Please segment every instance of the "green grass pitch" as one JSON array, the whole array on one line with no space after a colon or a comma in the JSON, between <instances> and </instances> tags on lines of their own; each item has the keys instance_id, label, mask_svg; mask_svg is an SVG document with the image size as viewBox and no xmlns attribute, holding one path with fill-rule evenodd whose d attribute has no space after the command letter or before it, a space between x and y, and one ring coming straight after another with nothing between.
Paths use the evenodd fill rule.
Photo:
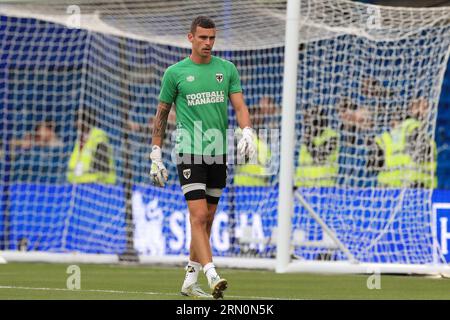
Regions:
<instances>
[{"instance_id":1,"label":"green grass pitch","mask_svg":"<svg viewBox=\"0 0 450 320\"><path fill-rule=\"evenodd\" d=\"M79 265L81 272L81 290L68 290L66 283L70 275L66 272L69 265L61 264L26 263L9 263L0 266L0 299L134 299L155 299L160 300L191 299L178 294L184 275L184 270L179 267L163 267L120 265ZM380 283L381 289L367 289L368 275L328 275L306 274L277 274L273 272L254 270L220 269L221 275L229 281L229 287L224 298L233 300L248 299L436 299L450 299L450 279L432 279L424 277L381 275ZM206 289L206 278L200 274L200 284Z\"/></svg>"}]
</instances>

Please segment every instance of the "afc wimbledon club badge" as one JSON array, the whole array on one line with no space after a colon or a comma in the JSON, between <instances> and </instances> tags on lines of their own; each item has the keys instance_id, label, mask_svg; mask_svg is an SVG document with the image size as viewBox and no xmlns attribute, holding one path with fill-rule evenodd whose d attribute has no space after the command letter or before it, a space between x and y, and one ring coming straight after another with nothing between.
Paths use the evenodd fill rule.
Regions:
<instances>
[{"instance_id":1,"label":"afc wimbledon club badge","mask_svg":"<svg viewBox=\"0 0 450 320\"><path fill-rule=\"evenodd\" d=\"M223 80L223 74L221 73L216 73L216 79L218 83L221 83Z\"/></svg>"},{"instance_id":2,"label":"afc wimbledon club badge","mask_svg":"<svg viewBox=\"0 0 450 320\"><path fill-rule=\"evenodd\" d=\"M189 179L191 175L191 169L187 169L183 170L183 176L186 178L184 179Z\"/></svg>"}]
</instances>

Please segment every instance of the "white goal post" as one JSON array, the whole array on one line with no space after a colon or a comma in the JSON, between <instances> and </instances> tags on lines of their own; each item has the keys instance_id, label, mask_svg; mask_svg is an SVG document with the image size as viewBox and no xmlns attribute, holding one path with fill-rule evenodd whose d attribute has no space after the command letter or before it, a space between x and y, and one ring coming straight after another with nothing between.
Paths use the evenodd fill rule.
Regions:
<instances>
[{"instance_id":1,"label":"white goal post","mask_svg":"<svg viewBox=\"0 0 450 320\"><path fill-rule=\"evenodd\" d=\"M296 184L300 187L294 192L296 199L310 215L317 224L321 226L324 238L329 238L330 242L335 244L331 251L341 251L341 256L346 262L317 263L308 261L291 260L292 248L292 218L290 214L278 214L278 232L284 236L278 240L276 272L326 272L367 273L377 272L388 273L422 273L440 274L448 276L449 268L441 254L436 236L436 217L431 217L431 189L420 196L420 192L414 194L415 201L424 202L430 202L423 213L423 209L409 208L411 201L408 194L411 190L404 184L396 188L402 188L393 202L394 204L386 217L385 225L382 230L378 230L370 241L365 244L348 242L340 231L336 230L344 227L343 221L339 221L333 216L340 211L334 202L323 205L320 201L327 200L335 196L336 188L324 184L322 190L317 192L307 188L300 188L307 186L311 187L308 181ZM295 169L292 160L292 134L296 131L294 116L289 107L296 96L304 97L306 79L301 75L297 78L297 63L288 57L292 55L298 56L298 48L291 47L288 52L290 42L297 43L298 31L304 25L325 27L319 23L325 21L327 31L336 21L338 15L329 17L332 23L315 14L325 9L320 1L302 2L305 6L298 16L297 1L288 1L288 5L286 29L285 65L291 65L292 69L285 69L284 80L284 88L290 85L286 82L298 78L303 93L297 96L296 87L283 91L283 111L282 126L283 130L281 143L282 147L281 157L280 180L279 212L292 212L294 202L289 192L294 186L292 176ZM372 53L366 52L368 56L372 55L373 61L377 60L388 51L396 51L396 41L408 42L408 38L415 37L427 37L425 30L431 26L422 26L412 23L407 30L401 30L400 20L389 17L403 14L413 19L414 13L404 8L397 9L372 6L360 7L354 11L363 12L362 16L353 17L344 24L336 23L341 25L334 30L336 38L340 38L339 32L348 32L355 35L360 35L368 41L367 48L372 49ZM403 211L415 211L419 214L430 215L428 218L423 219L417 215L413 218L421 221L423 228L427 223L430 236L427 245L429 249L421 252L426 255L420 263L411 263L410 257L398 257L402 260L406 260L406 264L387 261L380 263L369 263L363 255L351 248L354 245L369 246L361 249L367 251L374 248L390 233L395 233L394 223ZM409 99L405 99L398 104L394 101L384 102L383 97L392 100L394 96L401 100L401 96L393 92L403 89L392 88L392 81L389 68L394 64L386 63L380 66L379 71L377 66L371 66L365 70L358 70L359 81L363 82L365 78L376 82L377 90L384 91L388 94L373 94L374 100L372 106L358 97L349 97L350 105L364 104L363 109L359 106L355 107L369 112L379 118L382 111L384 119L392 117L399 111L406 114L405 118L409 118L409 108L414 98L419 99L426 97L427 103L437 106L440 93L440 88L436 93L420 91L424 88L415 88L403 81L402 86L408 85L410 90L415 92L405 92ZM370 147L366 142L380 133L380 129L389 130L391 123L386 126L386 122L370 119L370 125L383 125L385 128L361 126L355 125L352 131L360 131L359 134L364 135L364 144L361 149ZM332 120L328 113L338 116L338 112L322 106L318 108L314 106L305 112L320 112L319 117L313 118L318 122L325 122L324 126L331 126ZM423 51L419 50L419 53L408 53L408 49L403 48L398 51L397 59L416 63L422 59L427 60L426 55L422 56ZM444 64L437 74L438 81L442 81L449 55L448 39L443 48L442 56ZM364 181L367 176L366 174L356 176L357 184L380 187L379 183ZM424 136L420 136L421 140L429 136L434 137L434 124L430 122L424 130ZM353 6L351 3L344 3L329 4L328 14L334 9ZM347 201L351 203L355 194L353 190L349 192L344 186L344 191L339 196L348 197ZM308 142L308 124L302 130L302 145ZM314 54L310 57L305 57L305 69L309 68L308 64L314 64ZM436 113L428 110L427 120L435 121ZM316 47L310 52L328 54L312 43L311 47ZM339 99L316 99L313 104L318 100L330 102L339 103ZM398 234L398 238L405 237L404 244L412 240L407 238L411 235ZM371 94L368 92L363 92L364 86L360 84L359 96ZM447 23L450 9L446 8L443 20ZM367 201L362 209L370 211L371 201ZM411 74L412 77L418 76L426 70L415 70L416 74ZM377 206L371 210L381 211L386 208ZM302 99L308 107L312 100ZM380 111L380 104L386 104L385 110ZM414 44L423 43L418 39L413 39ZM313 197L319 197L319 203L314 203ZM358 146L353 146L353 151L358 154ZM347 16L352 16L355 12L350 9ZM420 230L411 228L412 232L419 234ZM344 170L335 170L338 177ZM327 206L332 207L332 211L324 215L324 211L331 210ZM376 254L368 260L377 260ZM434 171L427 171L429 175L434 176ZM340 123L340 129L345 131L344 125ZM335 56L330 59L335 63L337 58ZM353 216L349 223L355 223ZM391 173L391 178L395 179L394 173ZM363 158L367 154L359 153ZM326 119L322 120L324 112ZM343 145L345 140L339 140ZM427 65L422 61L421 66ZM332 47L334 40L330 40ZM337 108L336 104L330 108ZM403 87L404 92L409 90ZM402 63L396 63L397 67ZM395 110L389 110L393 106ZM300 178L304 177L300 172ZM344 134L344 131L337 134ZM342 149L338 151L342 153Z\"/></svg>"},{"instance_id":2,"label":"white goal post","mask_svg":"<svg viewBox=\"0 0 450 320\"><path fill-rule=\"evenodd\" d=\"M164 1L128 0L108 2L55 0L46 2L9 2L0 6L0 98L3 104L0 173L3 185L0 197L0 256L9 261L31 261L113 263L132 260L150 264L183 265L187 260L190 236L188 213L171 158L175 120L170 120L163 148L163 157L169 171L168 185L162 190L151 186L148 174L152 117L156 111L161 78L165 68L190 54L190 45L186 37L193 17L206 14L215 20L218 31L214 55L233 61L240 73L243 90L257 133L269 151L258 165L259 176L251 176L235 163L235 137L230 138L228 183L218 207L211 240L215 262L221 267L260 268L278 272L391 273L444 274L450 270L437 236L437 224L431 201L433 189L428 185L413 186L406 183L382 185L388 178L400 180L397 168L391 170L376 150L384 133L400 132L397 126L412 117L414 107L427 106L415 129L422 145L411 157L422 164L421 179L433 180L433 143L439 97L450 52L450 8L398 8L369 5L347 0L224 0ZM75 122L80 109L87 110L108 137L114 159L116 182L111 184L77 184L67 181L68 162L80 133ZM38 128L41 123L49 123L56 136L51 143L43 142ZM238 126L230 107L229 120L231 129Z\"/></svg>"}]
</instances>

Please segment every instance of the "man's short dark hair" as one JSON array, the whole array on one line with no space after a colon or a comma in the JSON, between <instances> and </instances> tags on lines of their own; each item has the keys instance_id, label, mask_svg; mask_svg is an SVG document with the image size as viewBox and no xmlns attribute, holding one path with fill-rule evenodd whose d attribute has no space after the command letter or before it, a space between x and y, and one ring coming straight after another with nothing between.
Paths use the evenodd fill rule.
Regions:
<instances>
[{"instance_id":1,"label":"man's short dark hair","mask_svg":"<svg viewBox=\"0 0 450 320\"><path fill-rule=\"evenodd\" d=\"M208 29L212 29L215 28L215 24L213 20L210 18L206 16L198 16L192 22L190 31L193 35L194 34L198 26L202 28Z\"/></svg>"}]
</instances>

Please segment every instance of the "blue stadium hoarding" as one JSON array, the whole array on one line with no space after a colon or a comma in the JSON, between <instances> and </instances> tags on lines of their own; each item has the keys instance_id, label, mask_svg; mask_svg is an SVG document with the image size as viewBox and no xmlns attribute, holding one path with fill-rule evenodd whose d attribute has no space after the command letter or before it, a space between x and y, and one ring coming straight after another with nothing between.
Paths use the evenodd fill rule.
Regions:
<instances>
[{"instance_id":1,"label":"blue stadium hoarding","mask_svg":"<svg viewBox=\"0 0 450 320\"><path fill-rule=\"evenodd\" d=\"M446 190L444 191L439 191L435 192L433 199L433 218L435 222L436 226L435 233L436 231L436 239L440 245L441 250L440 254L442 254L446 261L450 263L450 191Z\"/></svg>"},{"instance_id":2,"label":"blue stadium hoarding","mask_svg":"<svg viewBox=\"0 0 450 320\"><path fill-rule=\"evenodd\" d=\"M31 184L22 183L10 185L9 190L9 250L30 250L56 252L113 253L122 252L125 248L125 202L122 188L117 186L54 184ZM4 239L5 226L3 223L0 232L0 239ZM0 222L5 223L4 212L0 213Z\"/></svg>"},{"instance_id":3,"label":"blue stadium hoarding","mask_svg":"<svg viewBox=\"0 0 450 320\"><path fill-rule=\"evenodd\" d=\"M123 253L126 247L124 190L119 186L89 185L14 184L10 186L9 249L18 251L25 242L26 250L58 252ZM226 256L241 253L266 257L274 256L276 252L271 232L276 224L277 198L277 188L239 187L232 190L226 189L219 204L213 227L211 242L214 256ZM177 185L168 186L164 189L142 185L134 187L132 201L135 230L134 239L136 249L142 255L188 255L190 232L188 213L182 192ZM435 230L419 226L428 222L419 220L417 226L409 219L416 214L410 210L395 213L394 218L387 212L361 209L340 211L340 221L356 230L370 230L373 234L368 241L379 238L386 240L383 244L371 248L380 260L376 262L392 261L392 253L398 256L398 262L402 262L402 252L418 249L412 244L406 243L403 238L395 244L386 245L387 241L398 239L407 228L412 228L416 234L410 237L430 243L434 232L446 259L450 263L450 191L436 190L433 195L432 215L430 225L434 220ZM293 219L295 230L308 225L308 230L303 236L310 241L321 241L325 238L320 228L297 203ZM369 194L374 197L382 196L393 199L401 193L396 190L389 194L361 189L351 191L355 199L353 205ZM314 259L314 254L319 254L321 250L298 247L299 253L308 259ZM0 237L4 237L4 212L0 212ZM368 247L360 231L354 231L352 238L361 238L362 245ZM390 232L381 238L380 234L386 230L388 225ZM309 198L315 206L319 197ZM342 202L342 206L351 206L352 204ZM431 249L424 254L434 255ZM353 245L352 250L358 250L358 246ZM333 228L338 229L340 224L335 224ZM353 221L349 220L351 212ZM338 196L340 191L334 190ZM355 220L355 215L361 218Z\"/></svg>"}]
</instances>

